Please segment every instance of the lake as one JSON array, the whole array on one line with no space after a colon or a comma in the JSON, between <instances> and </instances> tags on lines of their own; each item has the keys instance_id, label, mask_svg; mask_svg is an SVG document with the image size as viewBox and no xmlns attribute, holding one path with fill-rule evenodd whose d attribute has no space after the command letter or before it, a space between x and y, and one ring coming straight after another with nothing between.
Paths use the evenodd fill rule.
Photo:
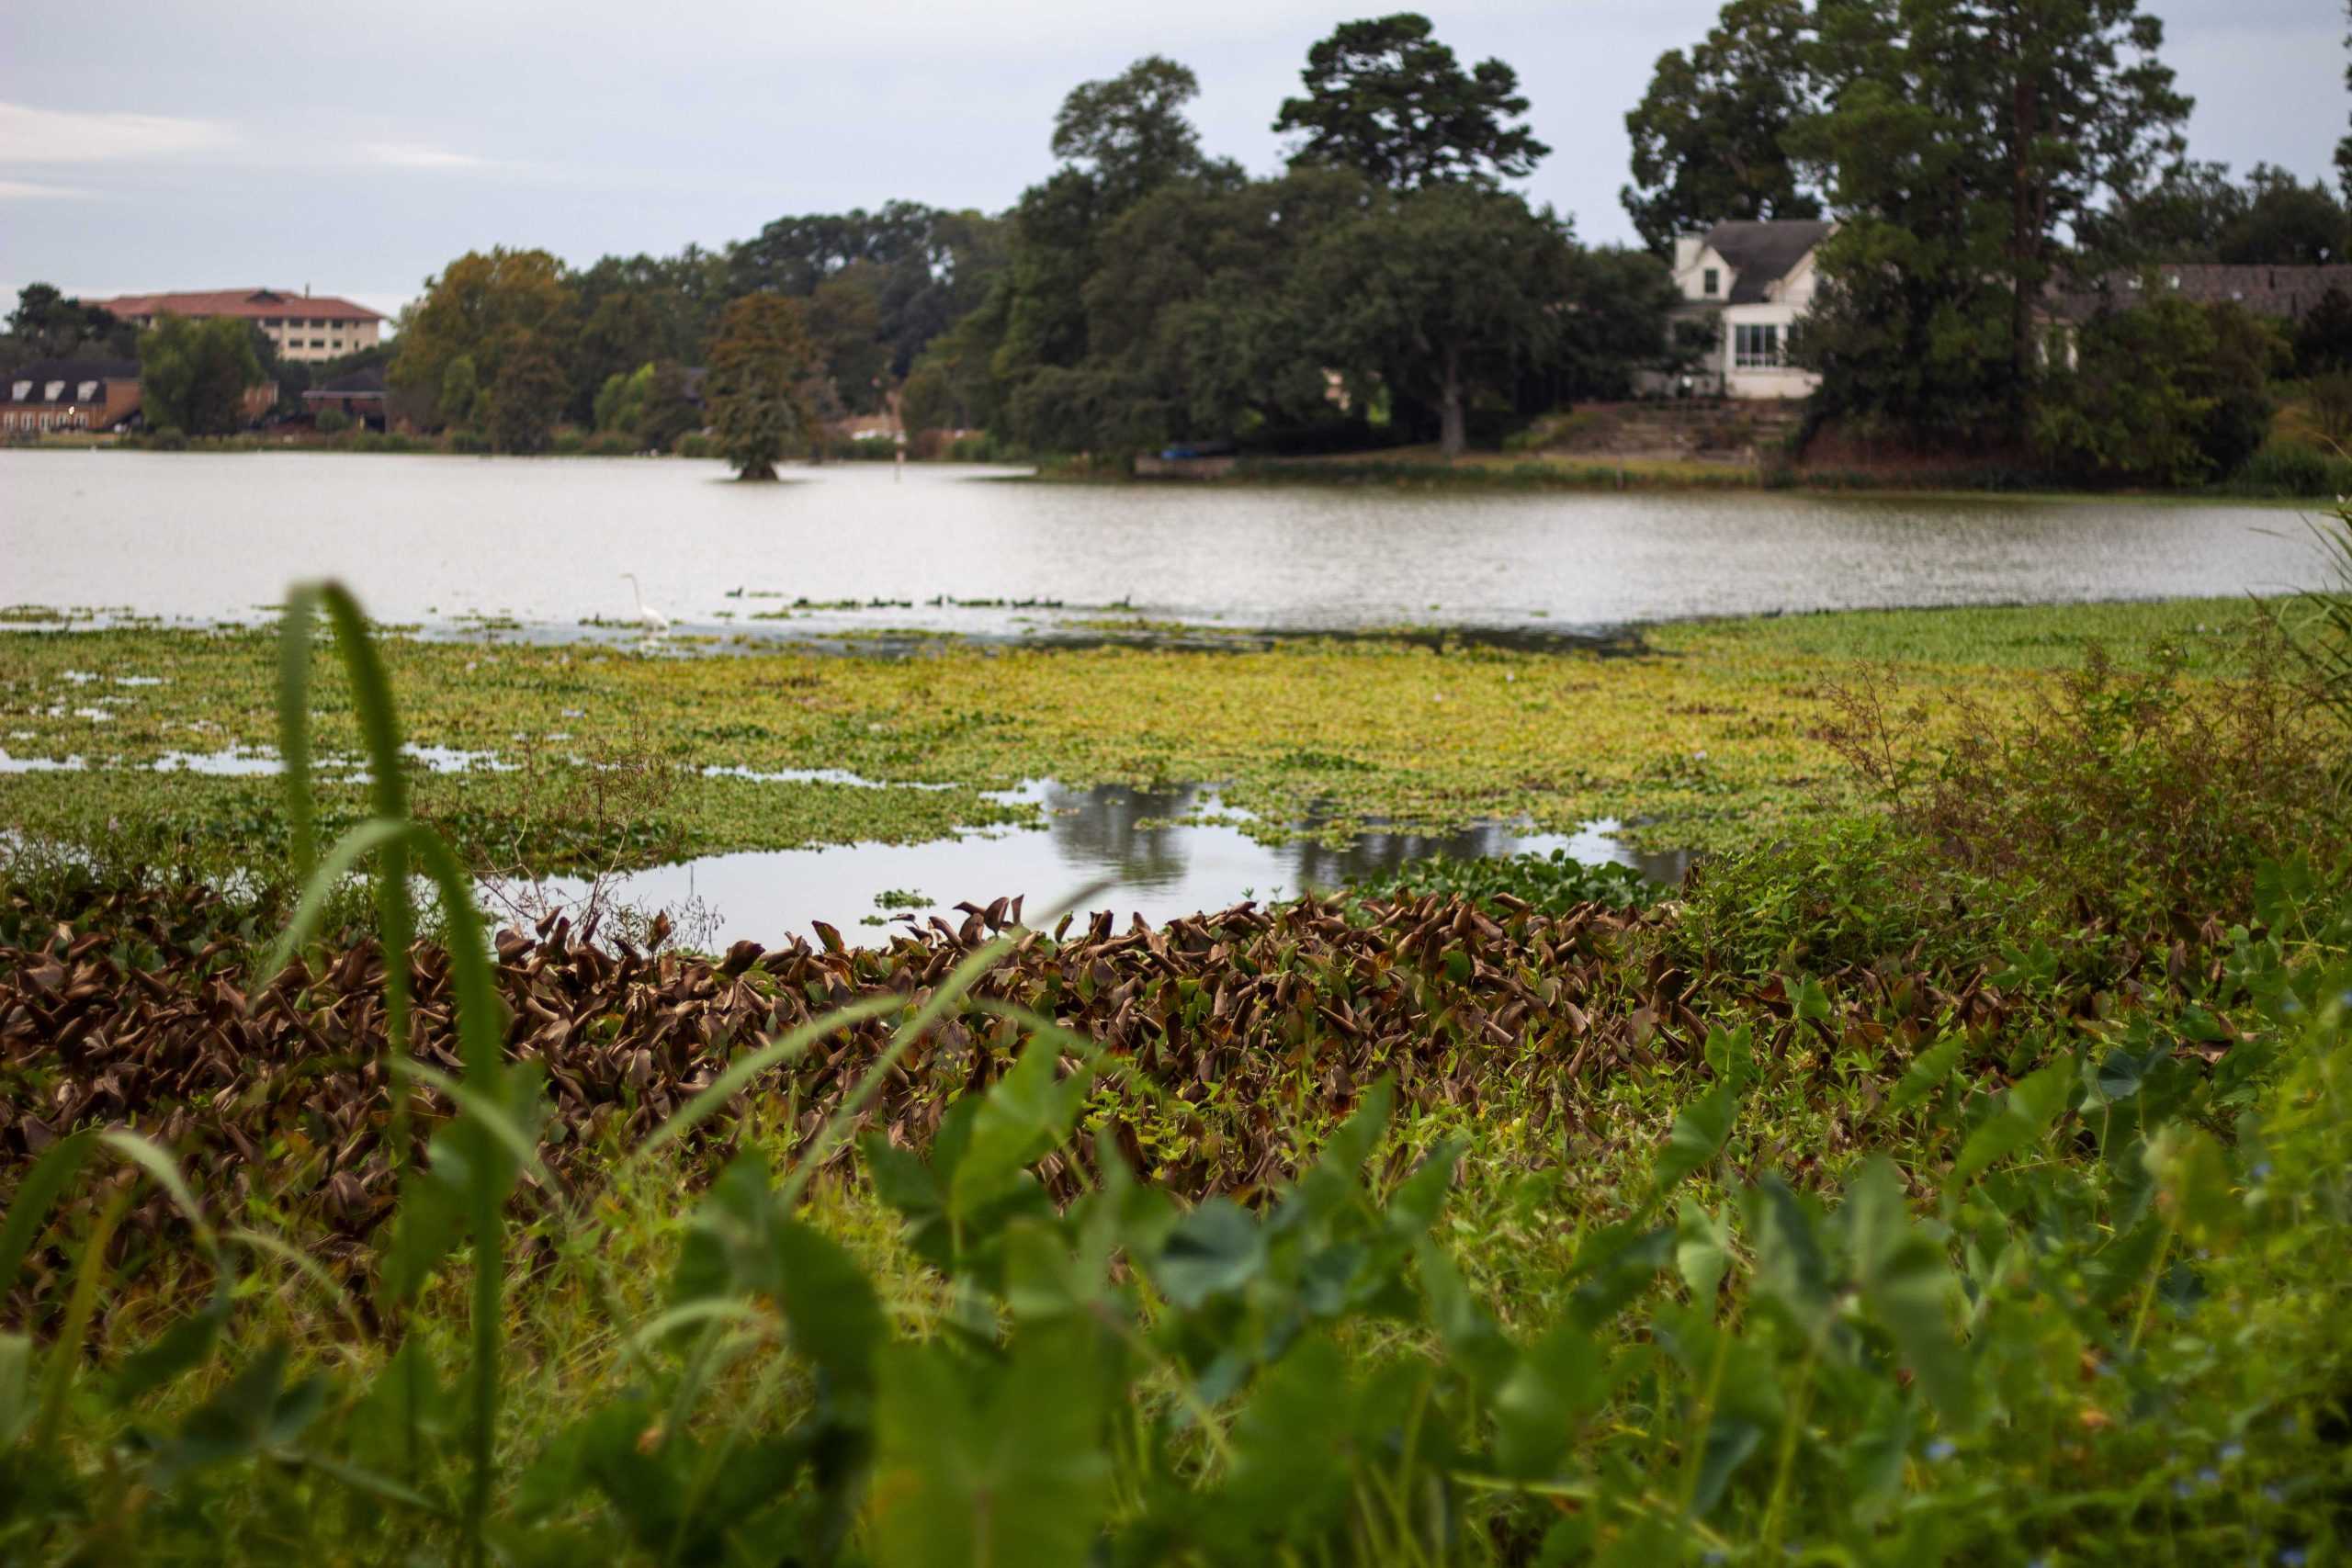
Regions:
<instances>
[{"instance_id":1,"label":"lake","mask_svg":"<svg viewBox=\"0 0 2352 1568\"><path fill-rule=\"evenodd\" d=\"M1337 632L1411 624L1523 632L1568 631L1688 616L1826 609L2278 592L2318 581L2318 556L2293 509L2170 502L1850 497L1799 492L1402 492L1380 487L1114 486L1023 482L1000 469L858 463L790 471L780 485L739 486L719 464L682 460L468 458L312 453L198 454L0 451L0 603L126 609L180 620L257 619L294 577L342 576L379 618L446 629L490 617L550 635L635 615L627 571L680 630L795 636L900 628L1014 637L1066 633L1111 616ZM792 613L793 599L862 606Z\"/></svg>"}]
</instances>

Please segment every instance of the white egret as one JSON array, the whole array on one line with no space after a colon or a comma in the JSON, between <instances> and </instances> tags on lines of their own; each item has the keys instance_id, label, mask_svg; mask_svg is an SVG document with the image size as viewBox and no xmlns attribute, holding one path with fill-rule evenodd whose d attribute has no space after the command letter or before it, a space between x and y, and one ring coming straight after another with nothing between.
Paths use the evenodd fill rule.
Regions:
<instances>
[{"instance_id":1,"label":"white egret","mask_svg":"<svg viewBox=\"0 0 2352 1568\"><path fill-rule=\"evenodd\" d=\"M642 597L641 590L634 574L626 572L620 575L630 583L636 600L637 618L654 634L665 633L672 624L661 612L647 605Z\"/></svg>"}]
</instances>

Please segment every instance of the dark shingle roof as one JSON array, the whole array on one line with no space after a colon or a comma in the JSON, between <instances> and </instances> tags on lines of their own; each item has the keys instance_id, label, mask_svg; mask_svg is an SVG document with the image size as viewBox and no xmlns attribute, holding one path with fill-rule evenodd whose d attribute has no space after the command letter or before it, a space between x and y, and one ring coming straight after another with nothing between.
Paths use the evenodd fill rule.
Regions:
<instances>
[{"instance_id":1,"label":"dark shingle roof","mask_svg":"<svg viewBox=\"0 0 2352 1568\"><path fill-rule=\"evenodd\" d=\"M2331 288L2352 297L2352 264L2282 265L2211 264L2163 264L2145 273L2125 269L2110 272L2081 288L2055 291L2048 297L2050 313L2063 320L2082 321L2106 308L2124 309L2153 297L2148 285L2199 304L2235 303L2252 314L2296 321L2310 311Z\"/></svg>"},{"instance_id":2,"label":"dark shingle roof","mask_svg":"<svg viewBox=\"0 0 2352 1568\"><path fill-rule=\"evenodd\" d=\"M1705 236L1706 244L1723 257L1735 273L1729 303L1748 303L1763 300L1770 285L1781 279L1829 234L1834 225L1826 220L1735 220L1717 223Z\"/></svg>"},{"instance_id":3,"label":"dark shingle roof","mask_svg":"<svg viewBox=\"0 0 2352 1568\"><path fill-rule=\"evenodd\" d=\"M14 367L0 375L0 400L35 402L55 401L62 404L79 401L79 384L87 381L137 381L140 368L134 360L46 359ZM31 381L27 399L14 398L16 381ZM62 384L59 395L53 400L47 396L47 388L53 383Z\"/></svg>"}]
</instances>

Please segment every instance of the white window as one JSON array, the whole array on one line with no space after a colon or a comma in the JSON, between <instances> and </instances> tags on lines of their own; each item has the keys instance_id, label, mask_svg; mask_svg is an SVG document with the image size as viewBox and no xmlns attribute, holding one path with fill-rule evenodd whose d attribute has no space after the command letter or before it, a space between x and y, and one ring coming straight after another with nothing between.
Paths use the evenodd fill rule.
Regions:
<instances>
[{"instance_id":1,"label":"white window","mask_svg":"<svg viewBox=\"0 0 2352 1568\"><path fill-rule=\"evenodd\" d=\"M62 378L46 382L43 401L54 401L61 397L65 382Z\"/></svg>"},{"instance_id":2,"label":"white window","mask_svg":"<svg viewBox=\"0 0 2352 1568\"><path fill-rule=\"evenodd\" d=\"M33 384L29 379L20 379L14 382L12 391L11 401L21 402L28 400Z\"/></svg>"},{"instance_id":3,"label":"white window","mask_svg":"<svg viewBox=\"0 0 2352 1568\"><path fill-rule=\"evenodd\" d=\"M76 397L79 401L92 401L97 395L99 384L97 380L85 380L79 383Z\"/></svg>"},{"instance_id":4,"label":"white window","mask_svg":"<svg viewBox=\"0 0 2352 1568\"><path fill-rule=\"evenodd\" d=\"M1784 364L1780 328L1777 324L1743 324L1734 325L1734 363L1736 368L1779 368Z\"/></svg>"}]
</instances>

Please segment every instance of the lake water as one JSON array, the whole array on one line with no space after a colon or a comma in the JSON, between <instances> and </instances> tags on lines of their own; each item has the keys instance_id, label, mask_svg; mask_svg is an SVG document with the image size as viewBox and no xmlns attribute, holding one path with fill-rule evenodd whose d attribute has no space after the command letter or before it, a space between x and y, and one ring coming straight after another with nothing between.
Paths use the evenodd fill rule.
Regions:
<instances>
[{"instance_id":1,"label":"lake water","mask_svg":"<svg viewBox=\"0 0 2352 1568\"><path fill-rule=\"evenodd\" d=\"M549 635L635 615L627 571L680 630L797 636L905 627L995 637L1039 637L1111 616L1335 632L1412 624L1526 632L1566 631L1695 615L1861 607L2275 592L2317 581L2319 558L2292 509L2170 502L1854 498L1801 493L1401 492L1379 487L1122 487L1017 482L1000 471L945 466L834 465L767 486L738 486L717 463L635 459L499 459L289 453L193 455L0 451L0 604L116 608L176 619L255 619L294 577L342 576L379 618L448 629L483 616ZM1062 607L959 607L944 600L1058 601ZM789 614L795 598L885 605Z\"/></svg>"}]
</instances>

